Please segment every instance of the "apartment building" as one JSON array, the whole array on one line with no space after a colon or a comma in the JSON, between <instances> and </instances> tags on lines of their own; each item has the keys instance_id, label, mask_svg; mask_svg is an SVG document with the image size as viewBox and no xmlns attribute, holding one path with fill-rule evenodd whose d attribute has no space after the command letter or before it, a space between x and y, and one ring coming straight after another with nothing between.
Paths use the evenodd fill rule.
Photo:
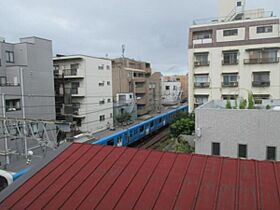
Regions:
<instances>
[{"instance_id":1,"label":"apartment building","mask_svg":"<svg viewBox=\"0 0 280 210\"><path fill-rule=\"evenodd\" d=\"M0 109L0 115L8 117L17 118L41 119L48 120L55 120L55 109L54 86L54 82L52 70L52 41L37 37L27 37L25 38L21 38L19 43L7 43L4 38L0 38L0 83L1 103L5 107Z\"/></svg>"},{"instance_id":2,"label":"apartment building","mask_svg":"<svg viewBox=\"0 0 280 210\"><path fill-rule=\"evenodd\" d=\"M170 106L175 105L180 103L182 94L182 89L181 82L176 79L178 78L169 76L167 77L163 77L162 80L162 105L166 106Z\"/></svg>"},{"instance_id":3,"label":"apartment building","mask_svg":"<svg viewBox=\"0 0 280 210\"><path fill-rule=\"evenodd\" d=\"M179 75L165 76L164 79L167 80L175 80L181 83L181 89L182 93L181 95L181 99L185 101L186 100L188 99L188 74L186 75Z\"/></svg>"},{"instance_id":4,"label":"apartment building","mask_svg":"<svg viewBox=\"0 0 280 210\"><path fill-rule=\"evenodd\" d=\"M280 100L263 100L263 105L255 105L255 109L226 109L226 101L219 101L211 101L199 107L195 110L195 124L196 129L195 150L195 154L214 155L235 158L242 158L262 160L267 160L280 161L280 143L279 139L280 133L279 127L280 117ZM267 105L272 109L266 109ZM235 102L231 101L233 107Z\"/></svg>"},{"instance_id":5,"label":"apartment building","mask_svg":"<svg viewBox=\"0 0 280 210\"><path fill-rule=\"evenodd\" d=\"M113 87L113 97L116 98L116 95L120 93L133 93L136 101L137 107L137 115L139 116L147 114L153 112L157 111L156 108L160 102L160 93L159 89L160 85L160 74L156 73L152 74L151 64L146 62L133 60L128 58L116 58L118 59L113 59L112 63L113 71L112 69ZM156 105L153 104L156 103Z\"/></svg>"},{"instance_id":6,"label":"apartment building","mask_svg":"<svg viewBox=\"0 0 280 210\"><path fill-rule=\"evenodd\" d=\"M67 56L61 55L57 55L54 59L53 57L56 93L56 114L58 119L66 119L74 122L79 131L86 132L90 132L90 133L105 129L113 125L113 108L112 85L112 69L111 60L102 58L98 58L84 55L71 55Z\"/></svg>"},{"instance_id":7,"label":"apartment building","mask_svg":"<svg viewBox=\"0 0 280 210\"><path fill-rule=\"evenodd\" d=\"M220 0L220 17L215 19L194 21L189 32L189 53L188 57L189 61L189 108L191 112L196 107L211 100L246 98L251 91L255 99L259 104L264 99L280 99L280 65L279 61L280 51L279 19L274 16L272 12L267 12L262 9L245 11L245 0Z\"/></svg>"}]
</instances>

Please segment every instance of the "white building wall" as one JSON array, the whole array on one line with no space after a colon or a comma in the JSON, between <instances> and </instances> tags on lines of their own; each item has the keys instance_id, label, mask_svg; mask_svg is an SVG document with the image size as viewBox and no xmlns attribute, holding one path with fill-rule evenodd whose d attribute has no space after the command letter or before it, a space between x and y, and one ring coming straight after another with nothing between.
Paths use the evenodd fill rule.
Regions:
<instances>
[{"instance_id":1,"label":"white building wall","mask_svg":"<svg viewBox=\"0 0 280 210\"><path fill-rule=\"evenodd\" d=\"M238 157L238 144L246 144L248 159L266 160L266 146L272 146L277 148L276 155L277 160L280 161L280 132L279 128L280 116L280 112L271 110L238 110L216 109L197 109L196 111L196 129L200 129L201 138L196 137L195 148L195 153L200 154L211 155L212 142L220 143L220 148L221 156L230 157L234 158Z\"/></svg>"}]
</instances>

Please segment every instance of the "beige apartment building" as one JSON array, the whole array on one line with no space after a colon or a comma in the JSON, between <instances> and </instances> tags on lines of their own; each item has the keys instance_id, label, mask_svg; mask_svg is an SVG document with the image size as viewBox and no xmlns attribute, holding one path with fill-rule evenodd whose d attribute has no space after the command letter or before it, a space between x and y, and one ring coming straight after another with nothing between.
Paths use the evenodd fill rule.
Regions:
<instances>
[{"instance_id":1,"label":"beige apartment building","mask_svg":"<svg viewBox=\"0 0 280 210\"><path fill-rule=\"evenodd\" d=\"M137 105L137 115L139 116L155 112L160 111L160 101L161 97L160 95L161 91L160 84L161 79L161 74L157 72L152 74L152 71L150 63L135 60L127 58L118 58L112 60L112 78L113 96L115 99L117 94L132 93L135 101Z\"/></svg>"},{"instance_id":2,"label":"beige apartment building","mask_svg":"<svg viewBox=\"0 0 280 210\"><path fill-rule=\"evenodd\" d=\"M262 9L245 11L245 0L220 0L220 13L221 17L215 19L194 21L189 32L189 52L188 56L189 62L189 108L192 112L194 108L211 100L244 98L248 98L248 93L252 92L256 103L262 103L262 99L280 99L280 66L279 62L280 50L279 19L274 16L272 12L267 12Z\"/></svg>"}]
</instances>

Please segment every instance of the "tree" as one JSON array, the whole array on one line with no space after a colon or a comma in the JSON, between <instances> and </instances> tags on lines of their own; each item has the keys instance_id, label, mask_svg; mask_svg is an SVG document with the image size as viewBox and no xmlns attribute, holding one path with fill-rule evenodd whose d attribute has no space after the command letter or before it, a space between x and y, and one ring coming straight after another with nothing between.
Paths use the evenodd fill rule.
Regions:
<instances>
[{"instance_id":1,"label":"tree","mask_svg":"<svg viewBox=\"0 0 280 210\"><path fill-rule=\"evenodd\" d=\"M117 122L122 124L123 123L128 121L129 119L130 121L131 115L129 113L125 112L121 114L116 117Z\"/></svg>"},{"instance_id":2,"label":"tree","mask_svg":"<svg viewBox=\"0 0 280 210\"><path fill-rule=\"evenodd\" d=\"M195 120L190 117L186 118L183 118L178 120L170 126L171 136L176 137L177 137L181 134L192 135L192 134L195 129Z\"/></svg>"}]
</instances>

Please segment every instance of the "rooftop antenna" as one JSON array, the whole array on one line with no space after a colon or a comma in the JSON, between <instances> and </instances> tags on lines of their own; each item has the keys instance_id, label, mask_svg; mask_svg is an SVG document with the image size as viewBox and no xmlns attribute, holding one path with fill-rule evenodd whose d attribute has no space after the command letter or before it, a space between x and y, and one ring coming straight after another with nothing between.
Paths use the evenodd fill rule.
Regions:
<instances>
[{"instance_id":1,"label":"rooftop antenna","mask_svg":"<svg viewBox=\"0 0 280 210\"><path fill-rule=\"evenodd\" d=\"M124 59L125 55L125 44L122 44L122 56Z\"/></svg>"}]
</instances>

